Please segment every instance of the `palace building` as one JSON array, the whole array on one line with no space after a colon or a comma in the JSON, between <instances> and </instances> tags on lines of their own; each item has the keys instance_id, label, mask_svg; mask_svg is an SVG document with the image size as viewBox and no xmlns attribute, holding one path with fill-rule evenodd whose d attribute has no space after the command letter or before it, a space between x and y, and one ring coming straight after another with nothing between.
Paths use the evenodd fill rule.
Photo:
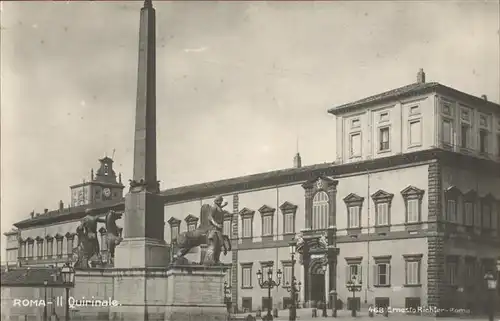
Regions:
<instances>
[{"instance_id":1,"label":"palace building","mask_svg":"<svg viewBox=\"0 0 500 321\"><path fill-rule=\"evenodd\" d=\"M328 241L338 249L338 256L328 258L330 264L324 269L325 261L307 251L295 265L295 275L303 286L299 294L300 302L331 300L331 294L336 291L338 307L352 304L400 307L434 306L482 310L486 291L483 276L486 271L494 269L495 262L500 255L500 106L484 97L473 96L438 83L426 82L424 72L420 69L415 83L327 110L335 120L337 158L330 163L302 166L300 156L296 155L291 168L161 191L165 205L165 237L168 244L182 231L197 228L201 204L211 203L218 194L228 202L223 231L232 238L233 248L222 260L232 266L227 275L233 303L240 310L255 310L271 304L282 308L290 302L286 282L291 280L292 263L288 243L300 232L306 237L314 237L328 233ZM16 230L7 233L7 259L18 266L48 266L65 262L76 243L75 230L86 209L92 208L103 215L111 209L124 211L123 186L114 173L111 158L103 158L95 176L92 172L90 181L71 186L71 207L60 202L58 209L34 215L15 224ZM282 285L272 290L272 302L267 302L267 292L259 287L256 272L271 268L283 271ZM345 285L354 276L363 282L354 300ZM103 226L100 244L106 258L105 231Z\"/></svg>"}]
</instances>

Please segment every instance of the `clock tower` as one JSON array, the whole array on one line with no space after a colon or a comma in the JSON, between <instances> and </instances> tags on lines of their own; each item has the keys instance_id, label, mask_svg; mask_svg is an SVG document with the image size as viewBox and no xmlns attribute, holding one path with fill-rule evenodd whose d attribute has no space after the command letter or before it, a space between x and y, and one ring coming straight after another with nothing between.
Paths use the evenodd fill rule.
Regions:
<instances>
[{"instance_id":1,"label":"clock tower","mask_svg":"<svg viewBox=\"0 0 500 321\"><path fill-rule=\"evenodd\" d=\"M99 169L96 171L95 175L92 169L89 181L84 180L82 183L71 186L71 206L73 207L99 203L122 198L124 186L121 181L121 174L119 174L117 178L115 171L113 169L113 161L110 157L106 157L99 159L100 165Z\"/></svg>"}]
</instances>

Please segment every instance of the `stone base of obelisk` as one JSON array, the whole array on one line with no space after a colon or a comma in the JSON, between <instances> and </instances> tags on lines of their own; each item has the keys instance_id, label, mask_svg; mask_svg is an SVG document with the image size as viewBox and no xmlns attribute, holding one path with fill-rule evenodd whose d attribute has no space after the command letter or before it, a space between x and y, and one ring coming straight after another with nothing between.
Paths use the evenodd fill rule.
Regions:
<instances>
[{"instance_id":1,"label":"stone base of obelisk","mask_svg":"<svg viewBox=\"0 0 500 321\"><path fill-rule=\"evenodd\" d=\"M206 267L198 265L190 265L186 266L176 266L169 269L158 269L154 268L140 269L114 269L114 297L118 305L111 307L110 319L118 321L136 321L140 320L157 321L225 321L227 317L227 311L224 303L224 291L223 284L225 267Z\"/></svg>"},{"instance_id":2,"label":"stone base of obelisk","mask_svg":"<svg viewBox=\"0 0 500 321\"><path fill-rule=\"evenodd\" d=\"M169 264L169 249L167 245L164 241L146 238L126 238L116 247L115 252L114 267L119 269L132 268L154 267L155 268L166 268Z\"/></svg>"}]
</instances>

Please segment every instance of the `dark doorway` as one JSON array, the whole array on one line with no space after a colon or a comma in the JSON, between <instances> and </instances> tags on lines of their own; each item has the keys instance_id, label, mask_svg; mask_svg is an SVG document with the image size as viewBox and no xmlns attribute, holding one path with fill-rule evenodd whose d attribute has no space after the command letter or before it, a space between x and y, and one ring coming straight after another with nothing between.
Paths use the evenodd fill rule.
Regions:
<instances>
[{"instance_id":1,"label":"dark doorway","mask_svg":"<svg viewBox=\"0 0 500 321\"><path fill-rule=\"evenodd\" d=\"M311 293L310 300L314 302L324 302L325 298L325 275L323 274L311 274Z\"/></svg>"}]
</instances>

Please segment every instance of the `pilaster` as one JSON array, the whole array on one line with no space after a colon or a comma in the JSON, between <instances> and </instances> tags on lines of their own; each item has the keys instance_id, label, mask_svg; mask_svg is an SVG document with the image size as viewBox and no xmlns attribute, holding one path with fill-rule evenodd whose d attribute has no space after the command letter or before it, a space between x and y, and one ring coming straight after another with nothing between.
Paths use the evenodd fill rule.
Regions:
<instances>
[{"instance_id":1,"label":"pilaster","mask_svg":"<svg viewBox=\"0 0 500 321\"><path fill-rule=\"evenodd\" d=\"M445 270L444 235L441 231L440 223L442 219L442 167L438 160L436 160L428 166L428 216L430 235L428 238L428 256L427 279L427 287L428 291L427 300L427 305L440 309L444 308L446 292L445 275Z\"/></svg>"},{"instance_id":2,"label":"pilaster","mask_svg":"<svg viewBox=\"0 0 500 321\"><path fill-rule=\"evenodd\" d=\"M238 304L238 247L239 221L238 217L239 209L239 194L233 194L233 204L232 227L232 238L231 236L232 248L231 255L232 255L231 278L231 295L232 305L237 308Z\"/></svg>"}]
</instances>

